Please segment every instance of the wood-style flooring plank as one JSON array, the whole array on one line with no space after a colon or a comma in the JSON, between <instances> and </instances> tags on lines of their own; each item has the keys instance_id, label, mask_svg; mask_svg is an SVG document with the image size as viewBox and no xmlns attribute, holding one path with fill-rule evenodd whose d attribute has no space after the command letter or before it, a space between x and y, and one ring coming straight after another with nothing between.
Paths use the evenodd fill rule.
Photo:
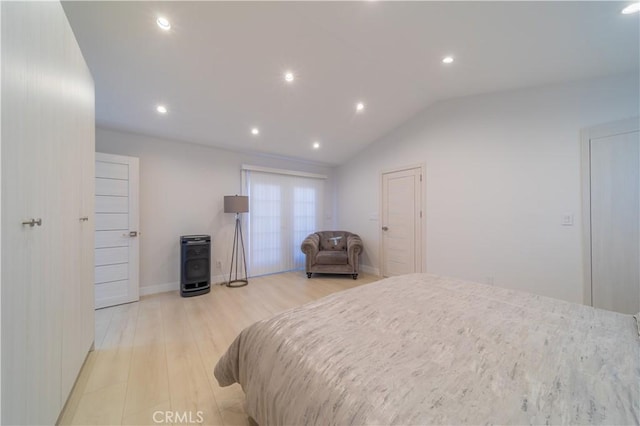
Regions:
<instances>
[{"instance_id":1,"label":"wood-style flooring plank","mask_svg":"<svg viewBox=\"0 0 640 426\"><path fill-rule=\"evenodd\" d=\"M209 374L199 352L191 325L186 315L184 304L193 302L179 299L172 299L163 305L163 323L165 335L170 396L172 409L184 417L188 417L192 420L196 419L204 424L217 425L222 425L222 421L214 395L207 377Z\"/></svg>"},{"instance_id":2,"label":"wood-style flooring plank","mask_svg":"<svg viewBox=\"0 0 640 426\"><path fill-rule=\"evenodd\" d=\"M119 383L126 383L129 377L137 319L139 303L132 303L115 307L114 312L101 344L94 352L96 356L96 362L92 369L86 388L87 393L104 387Z\"/></svg>"},{"instance_id":3,"label":"wood-style flooring plank","mask_svg":"<svg viewBox=\"0 0 640 426\"><path fill-rule=\"evenodd\" d=\"M162 303L172 296L163 293L154 297L143 298L139 304L139 310L133 345L130 371L128 379L124 413L125 417L169 400L169 389L166 350L166 342L164 338L162 315Z\"/></svg>"},{"instance_id":4,"label":"wood-style flooring plank","mask_svg":"<svg viewBox=\"0 0 640 426\"><path fill-rule=\"evenodd\" d=\"M96 359L97 358L96 351L89 352L71 393L59 418L57 423L60 425L71 425L73 421L73 417L75 414L82 398L85 393L87 393L86 388L88 382Z\"/></svg>"},{"instance_id":5,"label":"wood-style flooring plank","mask_svg":"<svg viewBox=\"0 0 640 426\"><path fill-rule=\"evenodd\" d=\"M241 330L255 322L330 294L379 280L376 276L361 274L357 281L348 276L315 275L309 280L303 272L298 271L255 278L250 278L248 286L240 288L213 285L210 294L183 298L176 291L142 297L141 302L101 309L96 312L96 350L90 354L64 411L60 417L60 424L81 424L85 425L110 424L140 425L197 423L211 425L250 425L249 420L244 410L244 393L238 384L223 388L219 386L213 375L214 365Z\"/></svg>"},{"instance_id":6,"label":"wood-style flooring plank","mask_svg":"<svg viewBox=\"0 0 640 426\"><path fill-rule=\"evenodd\" d=\"M126 383L120 383L93 392L85 393L82 397L73 417L72 425L112 425L121 423L125 396Z\"/></svg>"}]
</instances>

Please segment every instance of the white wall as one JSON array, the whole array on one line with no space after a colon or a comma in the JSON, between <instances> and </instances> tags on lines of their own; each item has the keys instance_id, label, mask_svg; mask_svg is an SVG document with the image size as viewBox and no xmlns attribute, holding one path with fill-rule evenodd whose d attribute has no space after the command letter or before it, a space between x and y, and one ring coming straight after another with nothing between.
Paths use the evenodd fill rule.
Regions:
<instances>
[{"instance_id":1,"label":"white wall","mask_svg":"<svg viewBox=\"0 0 640 426\"><path fill-rule=\"evenodd\" d=\"M140 157L140 282L141 294L177 289L180 277L180 265L179 236L190 234L208 234L212 236L212 282L222 282L228 275L234 228L234 215L223 213L223 195L241 194L241 165L245 164L331 175L332 169L307 163L240 153L188 143L172 141L102 128L96 128L96 152ZM325 227L332 227L334 220L334 185L330 176L326 184L325 207ZM216 268L216 260L221 260L223 268Z\"/></svg>"},{"instance_id":2,"label":"white wall","mask_svg":"<svg viewBox=\"0 0 640 426\"><path fill-rule=\"evenodd\" d=\"M483 282L492 276L496 285L523 290L576 302L583 302L581 222L580 132L585 127L639 115L639 75L633 74L559 85L482 95L442 102L428 108L359 154L336 171L338 227L360 234L366 247L362 260L365 268L378 269L380 224L370 216L379 212L380 170L419 163L426 165L424 242L426 247L424 271ZM564 213L574 214L574 226L560 226Z\"/></svg>"}]
</instances>

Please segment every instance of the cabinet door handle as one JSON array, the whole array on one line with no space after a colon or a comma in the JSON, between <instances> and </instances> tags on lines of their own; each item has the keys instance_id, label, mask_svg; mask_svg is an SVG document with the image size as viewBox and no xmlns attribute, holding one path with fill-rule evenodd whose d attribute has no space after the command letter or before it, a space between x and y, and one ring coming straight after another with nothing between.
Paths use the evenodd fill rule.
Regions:
<instances>
[{"instance_id":1,"label":"cabinet door handle","mask_svg":"<svg viewBox=\"0 0 640 426\"><path fill-rule=\"evenodd\" d=\"M86 217L81 217L78 219L82 222L85 222L89 220L89 218L85 216Z\"/></svg>"},{"instance_id":2,"label":"cabinet door handle","mask_svg":"<svg viewBox=\"0 0 640 426\"><path fill-rule=\"evenodd\" d=\"M37 226L41 226L42 224L42 219L40 218L36 219L32 218L33 219L23 221L22 224L23 225L28 225L31 227Z\"/></svg>"},{"instance_id":3,"label":"cabinet door handle","mask_svg":"<svg viewBox=\"0 0 640 426\"><path fill-rule=\"evenodd\" d=\"M383 226L382 229L383 231L387 231L389 228L387 226Z\"/></svg>"}]
</instances>

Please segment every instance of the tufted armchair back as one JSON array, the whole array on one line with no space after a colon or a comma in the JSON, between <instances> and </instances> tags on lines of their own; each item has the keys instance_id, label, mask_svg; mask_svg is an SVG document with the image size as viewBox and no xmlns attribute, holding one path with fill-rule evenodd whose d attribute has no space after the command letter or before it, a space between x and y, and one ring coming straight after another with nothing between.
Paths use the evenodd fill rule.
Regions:
<instances>
[{"instance_id":1,"label":"tufted armchair back","mask_svg":"<svg viewBox=\"0 0 640 426\"><path fill-rule=\"evenodd\" d=\"M347 240L348 236L353 235L349 232L345 231L321 231L316 233L319 237L319 245L320 250L334 250L338 251L347 249Z\"/></svg>"}]
</instances>

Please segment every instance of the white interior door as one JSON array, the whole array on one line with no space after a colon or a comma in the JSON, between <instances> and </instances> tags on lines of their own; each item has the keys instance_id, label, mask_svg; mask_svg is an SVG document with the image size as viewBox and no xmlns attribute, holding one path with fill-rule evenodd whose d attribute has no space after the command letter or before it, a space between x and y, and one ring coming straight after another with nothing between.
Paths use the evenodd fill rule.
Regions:
<instances>
[{"instance_id":1,"label":"white interior door","mask_svg":"<svg viewBox=\"0 0 640 426\"><path fill-rule=\"evenodd\" d=\"M417 272L421 272L422 268L421 217L422 172L421 167L382 173L382 275L386 277L391 276Z\"/></svg>"},{"instance_id":2,"label":"white interior door","mask_svg":"<svg viewBox=\"0 0 640 426\"><path fill-rule=\"evenodd\" d=\"M96 153L95 184L96 191L95 204L95 309L139 300L139 219L138 214L139 162L138 158L106 154Z\"/></svg>"},{"instance_id":3,"label":"white interior door","mask_svg":"<svg viewBox=\"0 0 640 426\"><path fill-rule=\"evenodd\" d=\"M591 245L592 304L596 307L633 315L640 311L640 135L636 131L614 134L590 139Z\"/></svg>"}]
</instances>

